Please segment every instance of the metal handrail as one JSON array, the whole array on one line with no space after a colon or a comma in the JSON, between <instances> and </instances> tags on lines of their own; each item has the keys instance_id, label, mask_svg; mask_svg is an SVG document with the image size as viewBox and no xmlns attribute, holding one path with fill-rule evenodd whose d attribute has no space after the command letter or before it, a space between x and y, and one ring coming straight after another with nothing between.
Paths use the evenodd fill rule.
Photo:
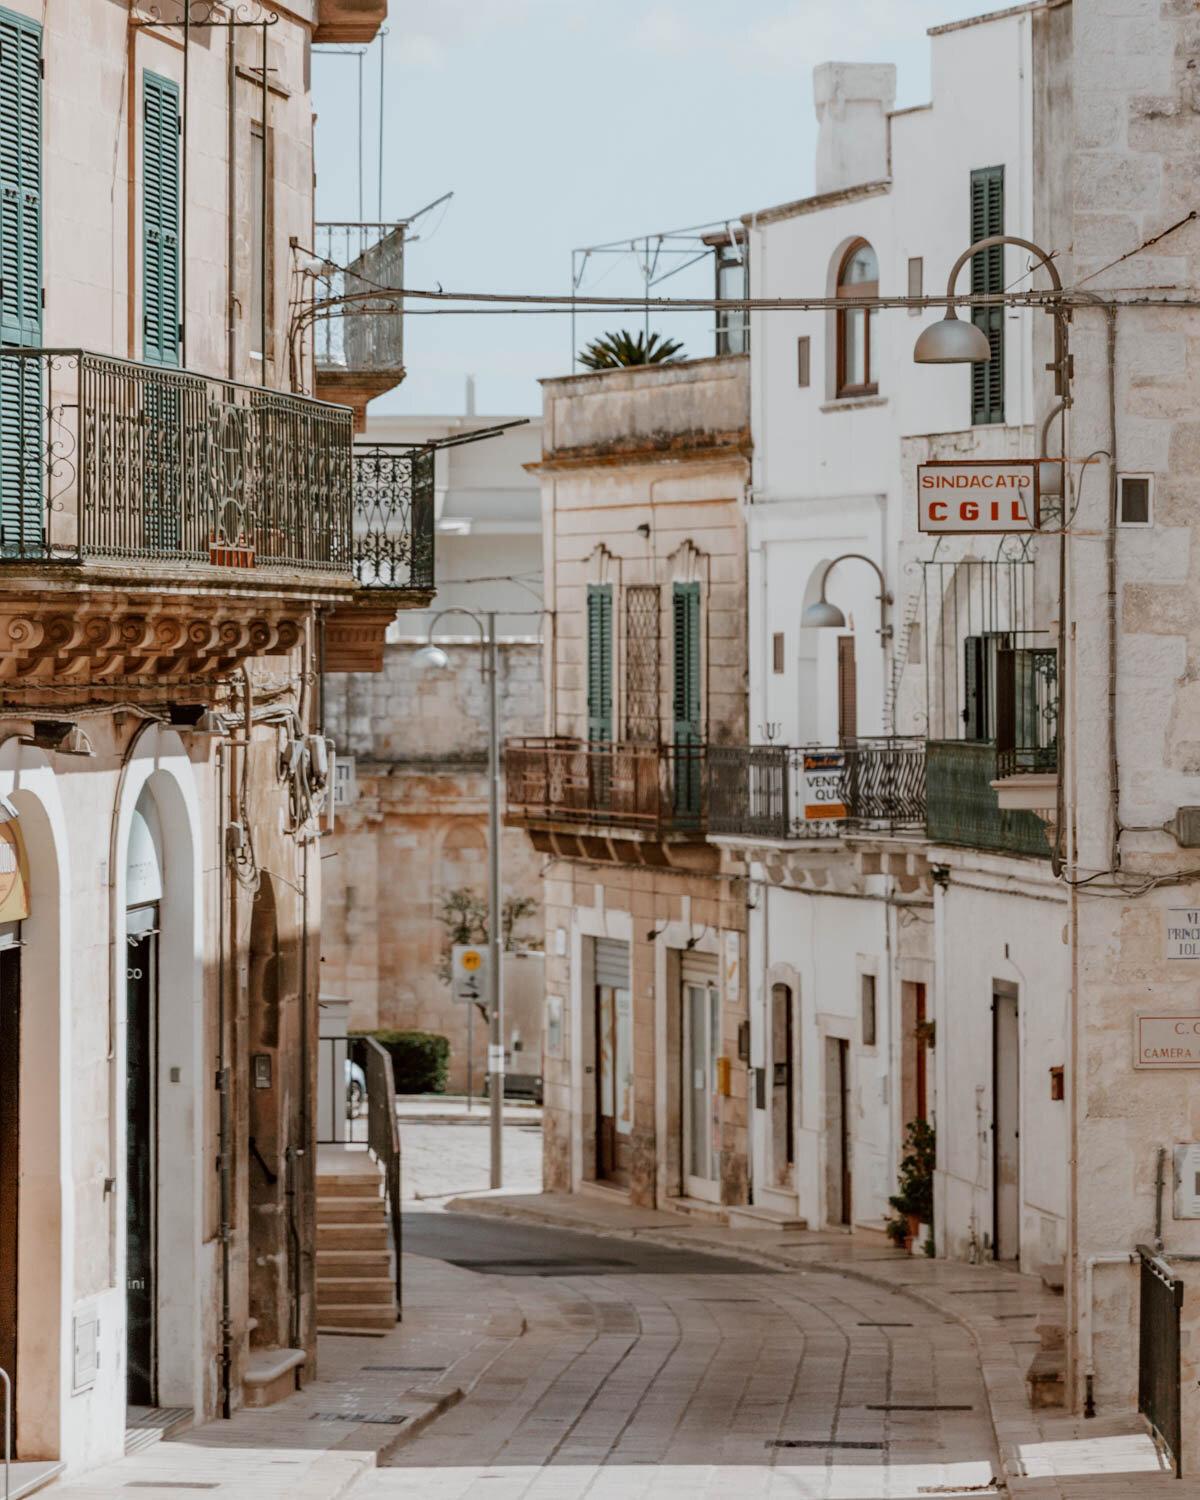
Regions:
<instances>
[{"instance_id":1,"label":"metal handrail","mask_svg":"<svg viewBox=\"0 0 1200 1500\"><path fill-rule=\"evenodd\" d=\"M386 1195L395 1250L395 1275L398 1320L402 1315L402 1227L401 1204L401 1145L398 1125L393 1063L391 1053L372 1036L358 1039L365 1044L365 1070L367 1085L367 1133L369 1149L383 1169Z\"/></svg>"}]
</instances>

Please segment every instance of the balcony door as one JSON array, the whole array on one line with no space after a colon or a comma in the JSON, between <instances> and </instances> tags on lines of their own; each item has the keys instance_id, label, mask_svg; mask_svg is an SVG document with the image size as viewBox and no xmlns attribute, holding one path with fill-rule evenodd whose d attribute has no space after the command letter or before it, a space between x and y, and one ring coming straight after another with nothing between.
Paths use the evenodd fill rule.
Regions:
<instances>
[{"instance_id":1,"label":"balcony door","mask_svg":"<svg viewBox=\"0 0 1200 1500\"><path fill-rule=\"evenodd\" d=\"M673 648L674 676L673 693L674 749L673 809L676 815L698 816L700 811L702 723L701 714L700 583L675 583L673 598Z\"/></svg>"},{"instance_id":2,"label":"balcony door","mask_svg":"<svg viewBox=\"0 0 1200 1500\"><path fill-rule=\"evenodd\" d=\"M717 1060L720 1050L720 1010L716 976L690 966L685 967L682 984L682 1101L684 1184L687 1196L714 1202L720 1202L719 1101L717 1090Z\"/></svg>"}]
</instances>

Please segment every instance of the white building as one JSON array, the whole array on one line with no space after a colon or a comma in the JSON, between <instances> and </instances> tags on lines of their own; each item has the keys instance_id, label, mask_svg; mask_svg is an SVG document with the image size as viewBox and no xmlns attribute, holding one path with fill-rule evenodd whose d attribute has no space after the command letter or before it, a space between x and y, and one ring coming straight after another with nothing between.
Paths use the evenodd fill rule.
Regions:
<instances>
[{"instance_id":1,"label":"white building","mask_svg":"<svg viewBox=\"0 0 1200 1500\"><path fill-rule=\"evenodd\" d=\"M1044 829L1031 813L1001 816L994 796L996 719L1014 661L1020 682L1041 658L1022 653L1052 646L1050 592L1058 567L1048 538L1017 547L1000 537L918 536L914 474L917 461L1029 456L1048 408L1033 374L1036 312L980 309L994 349L990 366L917 368L911 351L923 323L903 309L856 309L855 296L936 294L958 254L987 234L1042 238L1034 168L1048 129L1043 83L1054 41L1054 7L1033 3L932 32L932 104L894 112L894 69L883 65L823 64L813 76L820 128L815 196L745 216L754 297L825 295L845 300L847 310L754 314L750 339L754 470L748 517L752 751L712 750L711 833L743 851L751 877L752 1198L767 1217L881 1232L888 1217L908 1123L922 1117L938 1124L935 1240L939 1253L1018 1260L1025 1269L1062 1260L1066 1238L1066 1106L1052 1097L1047 1065L1063 1063L1066 892L1053 879ZM1029 257L1011 246L982 255L976 290L1021 284ZM824 596L845 616L839 628L805 628L803 612Z\"/></svg>"}]
</instances>

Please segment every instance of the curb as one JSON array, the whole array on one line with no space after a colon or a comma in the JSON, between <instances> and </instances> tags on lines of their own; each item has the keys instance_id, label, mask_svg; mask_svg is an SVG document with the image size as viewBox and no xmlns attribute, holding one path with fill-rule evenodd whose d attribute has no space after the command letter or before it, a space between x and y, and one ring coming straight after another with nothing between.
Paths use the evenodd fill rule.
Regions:
<instances>
[{"instance_id":1,"label":"curb","mask_svg":"<svg viewBox=\"0 0 1200 1500\"><path fill-rule=\"evenodd\" d=\"M988 1416L1002 1472L995 1477L1015 1494L1028 1492L1029 1482L1020 1459L1020 1442L1039 1440L1039 1430L1030 1417L1023 1377L1018 1371L1015 1353L1003 1330L987 1330L993 1341L985 1353L979 1327L943 1297L902 1285L843 1262L807 1258L802 1264L761 1249L722 1245L688 1236L686 1244L698 1253L719 1255L773 1270L801 1271L812 1269L853 1279L911 1300L940 1315L951 1318L968 1333L976 1350L987 1402ZM493 1217L627 1241L638 1240L679 1249L678 1231L661 1226L647 1226L643 1229L565 1223L552 1213L512 1207L501 1198L471 1199L460 1196L445 1204L444 1211ZM1039 1491L1053 1498L1055 1489Z\"/></svg>"}]
</instances>

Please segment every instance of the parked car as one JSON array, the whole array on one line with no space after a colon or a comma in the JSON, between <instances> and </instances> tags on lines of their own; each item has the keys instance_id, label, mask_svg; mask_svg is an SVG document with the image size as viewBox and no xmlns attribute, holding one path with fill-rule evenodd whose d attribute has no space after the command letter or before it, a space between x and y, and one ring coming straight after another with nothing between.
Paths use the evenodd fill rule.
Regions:
<instances>
[{"instance_id":1,"label":"parked car","mask_svg":"<svg viewBox=\"0 0 1200 1500\"><path fill-rule=\"evenodd\" d=\"M348 1117L356 1117L362 1113L366 1102L366 1077L362 1067L347 1056L345 1063L346 1104Z\"/></svg>"}]
</instances>

